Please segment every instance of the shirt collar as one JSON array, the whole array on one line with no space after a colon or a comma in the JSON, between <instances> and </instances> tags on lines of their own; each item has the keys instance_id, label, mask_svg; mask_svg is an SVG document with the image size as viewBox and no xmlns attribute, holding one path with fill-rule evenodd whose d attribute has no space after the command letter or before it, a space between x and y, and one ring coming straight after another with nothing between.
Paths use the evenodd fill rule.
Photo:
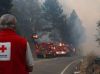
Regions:
<instances>
[{"instance_id":1,"label":"shirt collar","mask_svg":"<svg viewBox=\"0 0 100 74\"><path fill-rule=\"evenodd\" d=\"M0 30L0 35L11 34L15 34L15 31L12 29L7 28L5 29Z\"/></svg>"}]
</instances>

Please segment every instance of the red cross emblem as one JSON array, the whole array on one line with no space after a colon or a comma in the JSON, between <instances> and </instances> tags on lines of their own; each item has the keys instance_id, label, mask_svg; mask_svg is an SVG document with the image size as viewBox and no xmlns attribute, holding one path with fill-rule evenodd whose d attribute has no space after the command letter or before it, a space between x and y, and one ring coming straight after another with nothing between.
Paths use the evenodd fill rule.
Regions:
<instances>
[{"instance_id":1,"label":"red cross emblem","mask_svg":"<svg viewBox=\"0 0 100 74\"><path fill-rule=\"evenodd\" d=\"M7 48L3 45L0 47L1 52L4 53L6 49L7 51Z\"/></svg>"}]
</instances>

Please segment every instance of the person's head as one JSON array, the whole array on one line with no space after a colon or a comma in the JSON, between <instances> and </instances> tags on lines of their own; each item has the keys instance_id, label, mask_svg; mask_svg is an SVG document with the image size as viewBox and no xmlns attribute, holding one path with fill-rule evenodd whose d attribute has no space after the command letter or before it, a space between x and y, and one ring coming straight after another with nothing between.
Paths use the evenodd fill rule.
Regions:
<instances>
[{"instance_id":1,"label":"person's head","mask_svg":"<svg viewBox=\"0 0 100 74\"><path fill-rule=\"evenodd\" d=\"M17 23L16 17L10 14L5 14L1 16L0 19L0 29L10 28L11 29L15 29L16 21Z\"/></svg>"}]
</instances>

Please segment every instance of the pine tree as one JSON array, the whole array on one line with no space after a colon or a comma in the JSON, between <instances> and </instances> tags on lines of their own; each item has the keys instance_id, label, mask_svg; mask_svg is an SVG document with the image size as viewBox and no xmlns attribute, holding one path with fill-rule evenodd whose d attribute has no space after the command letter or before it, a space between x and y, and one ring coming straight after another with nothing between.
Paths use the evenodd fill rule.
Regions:
<instances>
[{"instance_id":1,"label":"pine tree","mask_svg":"<svg viewBox=\"0 0 100 74\"><path fill-rule=\"evenodd\" d=\"M17 31L20 35L24 36L30 41L32 41L31 38L32 33L33 35L35 25L37 25L38 20L39 16L38 18L39 14L39 9L40 11L39 7L40 8L38 1L39 0L13 0L12 4L13 2L12 15L13 13L16 17L18 21L17 25L16 28L17 26Z\"/></svg>"},{"instance_id":2,"label":"pine tree","mask_svg":"<svg viewBox=\"0 0 100 74\"><path fill-rule=\"evenodd\" d=\"M68 27L67 26L66 15L63 14L63 10L58 1L59 0L45 0L45 1L42 7L43 11L43 17L48 23L47 22L47 26L49 22L50 24L51 23L54 29L57 29L61 37L62 41L63 41L67 42L68 40L67 41L68 37L67 39L68 35L67 37L68 33L67 29Z\"/></svg>"},{"instance_id":3,"label":"pine tree","mask_svg":"<svg viewBox=\"0 0 100 74\"><path fill-rule=\"evenodd\" d=\"M100 21L99 21L97 26L97 30L98 34L96 36L96 41L97 41L100 47Z\"/></svg>"},{"instance_id":4,"label":"pine tree","mask_svg":"<svg viewBox=\"0 0 100 74\"><path fill-rule=\"evenodd\" d=\"M78 46L80 43L81 42L85 39L84 28L82 25L82 23L80 19L76 13L74 9L70 15L71 16L67 19L69 26L68 27L70 31L69 38L69 42L73 44L74 46ZM84 37L84 38L83 39L83 37Z\"/></svg>"},{"instance_id":5,"label":"pine tree","mask_svg":"<svg viewBox=\"0 0 100 74\"><path fill-rule=\"evenodd\" d=\"M12 0L0 0L0 15L7 13L10 13L10 10L12 6L12 2L11 4Z\"/></svg>"}]
</instances>

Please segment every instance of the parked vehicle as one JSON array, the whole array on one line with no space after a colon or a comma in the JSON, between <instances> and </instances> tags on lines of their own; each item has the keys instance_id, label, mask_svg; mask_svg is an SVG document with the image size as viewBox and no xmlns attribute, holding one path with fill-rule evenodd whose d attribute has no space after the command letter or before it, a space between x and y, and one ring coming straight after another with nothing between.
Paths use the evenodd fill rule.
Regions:
<instances>
[{"instance_id":1,"label":"parked vehicle","mask_svg":"<svg viewBox=\"0 0 100 74\"><path fill-rule=\"evenodd\" d=\"M51 43L39 43L37 47L35 47L35 52L38 58L39 57L44 57L44 58L53 56L54 58L55 56L55 49L53 48L53 44Z\"/></svg>"},{"instance_id":2,"label":"parked vehicle","mask_svg":"<svg viewBox=\"0 0 100 74\"><path fill-rule=\"evenodd\" d=\"M53 42L43 42L39 43L39 42L35 40L37 40L39 36L36 34L35 34L31 37L33 38L35 51L37 57L41 57L45 58L50 57L54 57L63 55L67 55L71 52L72 52L73 49L67 44L60 42L55 42L57 43ZM74 52L74 51L73 50L73 52Z\"/></svg>"}]
</instances>

